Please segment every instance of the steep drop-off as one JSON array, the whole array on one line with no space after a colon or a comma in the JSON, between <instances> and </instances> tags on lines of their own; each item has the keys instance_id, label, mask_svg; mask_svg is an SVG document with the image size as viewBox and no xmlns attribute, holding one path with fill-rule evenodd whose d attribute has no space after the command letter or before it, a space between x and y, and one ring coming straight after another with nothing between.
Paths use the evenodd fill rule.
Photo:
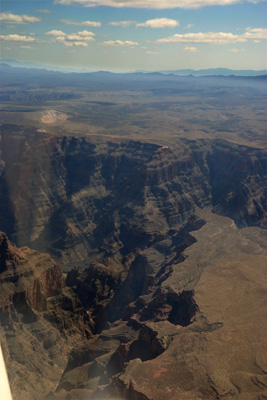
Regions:
<instances>
[{"instance_id":1,"label":"steep drop-off","mask_svg":"<svg viewBox=\"0 0 267 400\"><path fill-rule=\"evenodd\" d=\"M227 142L202 140L196 141L181 140L169 147L146 142L115 140L106 141L95 137L55 137L17 126L6 125L1 128L0 194L1 198L0 223L1 228L18 245L27 245L42 251L47 251L61 261L76 261L90 258L95 262L104 255L127 254L135 247L144 248L162 235L167 233L170 227L183 224L197 208L209 208L220 214L229 216L234 219L239 226L256 225L266 227L266 184L267 156L264 150L242 146Z\"/></svg>"}]
</instances>

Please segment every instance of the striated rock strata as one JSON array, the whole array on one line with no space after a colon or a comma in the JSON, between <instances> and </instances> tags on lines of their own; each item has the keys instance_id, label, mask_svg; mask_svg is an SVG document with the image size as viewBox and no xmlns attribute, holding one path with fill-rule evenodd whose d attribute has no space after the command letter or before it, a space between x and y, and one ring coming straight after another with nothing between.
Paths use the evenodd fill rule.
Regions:
<instances>
[{"instance_id":1,"label":"striated rock strata","mask_svg":"<svg viewBox=\"0 0 267 400\"><path fill-rule=\"evenodd\" d=\"M113 139L108 141L94 137L59 137L12 125L3 125L1 129L0 156L0 197L2 206L0 212L0 226L18 246L26 245L51 254L56 258L64 262L81 260L90 258L95 262L101 261L103 255L128 254L134 247L143 248L167 233L170 227L183 224L198 207L212 209L217 213L231 217L241 227L255 225L266 227L266 212L267 208L266 181L267 159L266 150L243 146L221 140L194 140L179 139L168 147L146 142Z\"/></svg>"}]
</instances>

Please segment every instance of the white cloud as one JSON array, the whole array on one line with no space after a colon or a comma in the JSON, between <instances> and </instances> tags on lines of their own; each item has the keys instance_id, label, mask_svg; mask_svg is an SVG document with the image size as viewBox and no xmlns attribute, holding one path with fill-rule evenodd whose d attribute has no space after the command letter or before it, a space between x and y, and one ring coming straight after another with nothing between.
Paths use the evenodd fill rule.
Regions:
<instances>
[{"instance_id":1,"label":"white cloud","mask_svg":"<svg viewBox=\"0 0 267 400\"><path fill-rule=\"evenodd\" d=\"M235 35L231 33L219 32L211 32L205 33L200 32L200 33L177 34L167 38L158 39L156 43L205 43L222 44L229 43L246 42L247 39L240 35Z\"/></svg>"},{"instance_id":2,"label":"white cloud","mask_svg":"<svg viewBox=\"0 0 267 400\"><path fill-rule=\"evenodd\" d=\"M158 52L154 51L146 51L147 54L155 55L160 54Z\"/></svg>"},{"instance_id":3,"label":"white cloud","mask_svg":"<svg viewBox=\"0 0 267 400\"><path fill-rule=\"evenodd\" d=\"M13 14L9 12L1 12L0 15L0 22L6 23L21 24L26 24L30 23L39 22L42 20L40 19L42 18L28 15L21 15Z\"/></svg>"},{"instance_id":4,"label":"white cloud","mask_svg":"<svg viewBox=\"0 0 267 400\"><path fill-rule=\"evenodd\" d=\"M131 25L135 25L137 27L161 28L172 28L178 26L179 26L179 21L173 19L165 18L157 18L149 20L148 20L142 23L140 22L128 20L129 21L118 21L110 22L107 24L112 26L119 27L123 27L123 28L127 27Z\"/></svg>"},{"instance_id":5,"label":"white cloud","mask_svg":"<svg viewBox=\"0 0 267 400\"><path fill-rule=\"evenodd\" d=\"M250 39L267 39L267 29L263 28L247 28L245 33L237 35L229 32L228 33L224 32L212 32L204 33L200 32L198 33L176 34L170 37L159 39L155 42L160 43L201 43L222 44L243 42L247 42Z\"/></svg>"},{"instance_id":6,"label":"white cloud","mask_svg":"<svg viewBox=\"0 0 267 400\"><path fill-rule=\"evenodd\" d=\"M229 51L235 53L244 52L247 50L243 49L239 49L233 48L234 49L230 49Z\"/></svg>"},{"instance_id":7,"label":"white cloud","mask_svg":"<svg viewBox=\"0 0 267 400\"><path fill-rule=\"evenodd\" d=\"M191 47L187 46L182 50L190 52L198 52L198 49L195 47Z\"/></svg>"},{"instance_id":8,"label":"white cloud","mask_svg":"<svg viewBox=\"0 0 267 400\"><path fill-rule=\"evenodd\" d=\"M119 27L123 27L123 28L127 27L131 25L135 25L137 23L134 21L113 21L115 22L110 22L107 24L112 26Z\"/></svg>"},{"instance_id":9,"label":"white cloud","mask_svg":"<svg viewBox=\"0 0 267 400\"><path fill-rule=\"evenodd\" d=\"M87 42L81 41L64 41L64 44L68 47L72 47L77 46L86 47L88 46Z\"/></svg>"},{"instance_id":10,"label":"white cloud","mask_svg":"<svg viewBox=\"0 0 267 400\"><path fill-rule=\"evenodd\" d=\"M247 28L245 33L244 36L245 38L252 39L267 39L267 29L265 28Z\"/></svg>"},{"instance_id":11,"label":"white cloud","mask_svg":"<svg viewBox=\"0 0 267 400\"><path fill-rule=\"evenodd\" d=\"M109 40L111 41L106 41L102 42L102 45L109 46L135 46L140 45L138 44L140 43L131 41L125 40L127 41L115 40Z\"/></svg>"},{"instance_id":12,"label":"white cloud","mask_svg":"<svg viewBox=\"0 0 267 400\"><path fill-rule=\"evenodd\" d=\"M194 24L189 24L185 26L185 29L191 29L189 28L193 27Z\"/></svg>"},{"instance_id":13,"label":"white cloud","mask_svg":"<svg viewBox=\"0 0 267 400\"><path fill-rule=\"evenodd\" d=\"M74 4L80 4L86 7L109 6L119 8L124 8L128 7L133 8L160 9L177 8L191 9L203 7L207 6L226 5L236 4L244 1L240 0L54 0L55 4L67 5ZM265 0L244 0L247 2L253 3L257 3Z\"/></svg>"},{"instance_id":14,"label":"white cloud","mask_svg":"<svg viewBox=\"0 0 267 400\"><path fill-rule=\"evenodd\" d=\"M161 28L172 28L178 26L179 26L179 21L173 19L163 18L154 18L156 19L147 20L146 22L142 23L137 23L136 26L139 27Z\"/></svg>"},{"instance_id":15,"label":"white cloud","mask_svg":"<svg viewBox=\"0 0 267 400\"><path fill-rule=\"evenodd\" d=\"M19 42L31 42L35 41L35 38L22 35L15 34L12 34L8 35L0 35L0 39L4 41Z\"/></svg>"},{"instance_id":16,"label":"white cloud","mask_svg":"<svg viewBox=\"0 0 267 400\"><path fill-rule=\"evenodd\" d=\"M85 30L75 33L69 34L65 36L67 40L71 40L69 41L76 40L90 40L96 35L93 33Z\"/></svg>"},{"instance_id":17,"label":"white cloud","mask_svg":"<svg viewBox=\"0 0 267 400\"><path fill-rule=\"evenodd\" d=\"M95 36L95 33L85 30L81 31L77 33L83 36Z\"/></svg>"},{"instance_id":18,"label":"white cloud","mask_svg":"<svg viewBox=\"0 0 267 400\"><path fill-rule=\"evenodd\" d=\"M101 27L102 23L101 22L93 21L80 21L82 22L77 21L62 19L61 18L61 22L68 25L83 26Z\"/></svg>"},{"instance_id":19,"label":"white cloud","mask_svg":"<svg viewBox=\"0 0 267 400\"><path fill-rule=\"evenodd\" d=\"M32 49L32 47L30 46L26 46L22 45L21 47L20 45L20 48L25 49Z\"/></svg>"},{"instance_id":20,"label":"white cloud","mask_svg":"<svg viewBox=\"0 0 267 400\"><path fill-rule=\"evenodd\" d=\"M45 33L45 35L58 36L63 36L67 35L62 31L56 30L52 30L50 31Z\"/></svg>"},{"instance_id":21,"label":"white cloud","mask_svg":"<svg viewBox=\"0 0 267 400\"><path fill-rule=\"evenodd\" d=\"M63 44L68 47L72 47L77 46L86 47L88 46L88 42L96 40L94 38L95 34L86 30L80 31L76 33L67 34L62 31L55 30L51 30L51 31L45 33L45 35L49 35L54 37L55 38L51 41L55 43L59 43Z\"/></svg>"}]
</instances>

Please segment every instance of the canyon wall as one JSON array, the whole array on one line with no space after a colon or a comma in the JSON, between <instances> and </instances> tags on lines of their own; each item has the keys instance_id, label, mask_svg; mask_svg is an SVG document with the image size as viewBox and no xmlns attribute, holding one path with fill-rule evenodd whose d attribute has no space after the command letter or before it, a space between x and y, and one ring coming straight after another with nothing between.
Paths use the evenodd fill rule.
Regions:
<instances>
[{"instance_id":1,"label":"canyon wall","mask_svg":"<svg viewBox=\"0 0 267 400\"><path fill-rule=\"evenodd\" d=\"M131 249L135 247L141 248L168 231L170 227L183 224L197 208L207 208L220 214L230 216L241 227L255 225L266 227L266 182L267 158L265 150L242 146L221 140L200 140L196 141L180 140L169 147L151 143L127 140L107 140L95 137L57 137L21 127L6 125L1 127L0 191L1 195L0 226L16 244L48 252L63 262L95 258L97 254L127 253Z\"/></svg>"}]
</instances>

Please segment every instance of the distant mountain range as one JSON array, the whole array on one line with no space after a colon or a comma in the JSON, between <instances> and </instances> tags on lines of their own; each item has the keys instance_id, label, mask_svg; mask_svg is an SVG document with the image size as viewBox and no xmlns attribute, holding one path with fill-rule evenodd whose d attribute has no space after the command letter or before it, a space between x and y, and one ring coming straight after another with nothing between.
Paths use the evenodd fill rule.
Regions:
<instances>
[{"instance_id":1,"label":"distant mountain range","mask_svg":"<svg viewBox=\"0 0 267 400\"><path fill-rule=\"evenodd\" d=\"M266 74L266 70L235 70L224 68L209 68L211 69L206 69L196 70L190 69L168 70L163 70L157 71L163 74L187 75L202 76L216 75L225 76L229 76L233 75L240 76L255 76L264 75ZM138 71L141 72L150 72L148 71Z\"/></svg>"},{"instance_id":2,"label":"distant mountain range","mask_svg":"<svg viewBox=\"0 0 267 400\"><path fill-rule=\"evenodd\" d=\"M13 59L2 59L0 62L7 64L13 67L22 68L26 68L43 69L55 71L64 72L92 72L92 70L83 68L68 68L52 66L39 64L39 63L30 62L20 61Z\"/></svg>"},{"instance_id":3,"label":"distant mountain range","mask_svg":"<svg viewBox=\"0 0 267 400\"><path fill-rule=\"evenodd\" d=\"M188 69L168 70L152 71L139 70L135 72L149 73L172 74L186 76L190 75L199 76L208 76L212 75L229 76L233 75L238 76L253 76L266 75L266 70L235 70L224 68L212 68L210 69L202 69L198 70ZM55 71L66 72L94 72L90 69L82 68L69 68L52 66L44 65L32 62L19 61L14 59L2 59L0 62L5 63L13 67L24 68L28 68L43 69Z\"/></svg>"}]
</instances>

